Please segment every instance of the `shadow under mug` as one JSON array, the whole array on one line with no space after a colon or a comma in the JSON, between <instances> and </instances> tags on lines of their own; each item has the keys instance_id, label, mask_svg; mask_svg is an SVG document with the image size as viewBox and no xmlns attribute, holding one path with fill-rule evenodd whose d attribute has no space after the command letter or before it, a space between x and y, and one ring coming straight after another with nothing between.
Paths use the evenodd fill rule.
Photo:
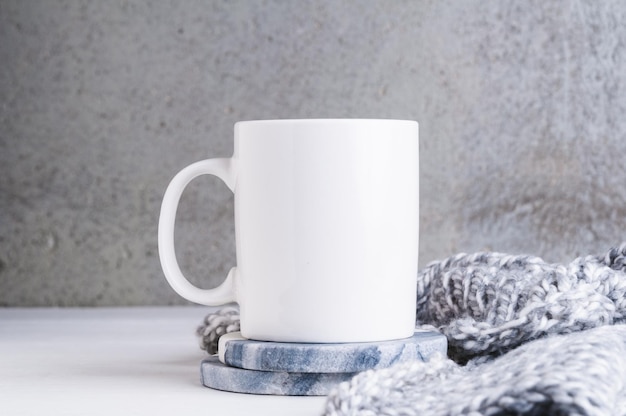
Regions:
<instances>
[{"instance_id":1,"label":"shadow under mug","mask_svg":"<svg viewBox=\"0 0 626 416\"><path fill-rule=\"evenodd\" d=\"M419 229L419 150L417 122L399 120L332 119L276 120L239 122L235 124L234 153L231 158L209 159L192 164L178 173L167 187L162 204L158 232L159 254L165 276L176 293L193 302L213 306L235 301L240 304L241 334L250 339L289 342L369 342L410 337L414 333ZM216 289L200 289L190 283L183 275L176 260L173 235L178 203L184 189L194 178L205 174L219 176L234 193L237 266L231 269L225 281Z\"/></svg>"}]
</instances>

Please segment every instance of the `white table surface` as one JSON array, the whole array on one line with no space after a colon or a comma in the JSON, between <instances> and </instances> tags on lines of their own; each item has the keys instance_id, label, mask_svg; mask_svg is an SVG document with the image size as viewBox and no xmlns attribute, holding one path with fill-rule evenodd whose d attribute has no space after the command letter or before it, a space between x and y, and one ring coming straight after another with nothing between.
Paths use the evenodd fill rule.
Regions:
<instances>
[{"instance_id":1,"label":"white table surface","mask_svg":"<svg viewBox=\"0 0 626 416\"><path fill-rule=\"evenodd\" d=\"M194 333L209 309L200 307L162 307L156 308L139 307L135 308L69 308L65 309L35 308L0 308L0 415L8 415L287 415L318 415L323 411L325 397L291 397L250 395L217 391L201 386L198 366L207 353L199 349L197 339Z\"/></svg>"}]
</instances>

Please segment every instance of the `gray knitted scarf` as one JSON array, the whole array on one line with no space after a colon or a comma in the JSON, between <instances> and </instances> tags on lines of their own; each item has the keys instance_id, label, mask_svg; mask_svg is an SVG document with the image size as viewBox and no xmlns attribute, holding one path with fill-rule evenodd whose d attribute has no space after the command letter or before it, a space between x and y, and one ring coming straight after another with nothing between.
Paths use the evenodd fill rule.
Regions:
<instances>
[{"instance_id":1,"label":"gray knitted scarf","mask_svg":"<svg viewBox=\"0 0 626 416\"><path fill-rule=\"evenodd\" d=\"M436 356L425 362L411 362L376 371L367 371L338 386L327 398L324 415L575 415L626 415L626 243L600 256L581 257L566 265L547 263L536 257L492 253L460 254L431 264L418 273L417 308L417 326L438 330L447 337L449 345L448 357ZM219 335L240 329L237 307L227 307L207 316L198 331L203 349L215 354Z\"/></svg>"}]
</instances>

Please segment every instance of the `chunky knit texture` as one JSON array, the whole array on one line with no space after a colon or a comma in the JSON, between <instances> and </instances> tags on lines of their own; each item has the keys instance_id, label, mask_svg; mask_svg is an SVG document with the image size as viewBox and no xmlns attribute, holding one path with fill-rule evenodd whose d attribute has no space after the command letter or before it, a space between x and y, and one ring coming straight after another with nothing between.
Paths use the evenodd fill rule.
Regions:
<instances>
[{"instance_id":1,"label":"chunky knit texture","mask_svg":"<svg viewBox=\"0 0 626 416\"><path fill-rule=\"evenodd\" d=\"M565 334L609 324L625 322L626 316L626 243L600 256L579 257L568 265L549 264L537 257L527 256L515 256L497 253L460 254L439 262L432 263L418 274L417 323L432 325L440 329L448 338L451 358L461 362L476 356L499 355L528 341L551 334Z\"/></svg>"},{"instance_id":2,"label":"chunky knit texture","mask_svg":"<svg viewBox=\"0 0 626 416\"><path fill-rule=\"evenodd\" d=\"M436 357L425 363L402 364L384 370L364 372L329 394L325 415L454 415L458 414L489 415L527 414L582 415L626 415L626 324L626 303L626 243L600 256L581 257L566 265L545 263L541 258L493 253L460 254L429 265L418 274L417 325L438 329L448 337L450 358ZM210 315L206 320L213 322L198 329L203 336L202 344L207 351L214 352L214 334L224 333L235 327L235 308Z\"/></svg>"},{"instance_id":3,"label":"chunky knit texture","mask_svg":"<svg viewBox=\"0 0 626 416\"><path fill-rule=\"evenodd\" d=\"M198 327L196 333L199 337L201 349L205 350L210 354L216 354L218 351L218 342L220 337L227 333L236 332L240 330L240 319L238 306L230 305L220 309L216 312L206 316L202 325Z\"/></svg>"},{"instance_id":4,"label":"chunky knit texture","mask_svg":"<svg viewBox=\"0 0 626 416\"><path fill-rule=\"evenodd\" d=\"M528 343L493 360L486 362L471 362L463 367L444 357L433 358L428 363L414 362L382 370L361 373L349 382L342 383L328 398L324 415L330 416L347 415L530 415L580 415L609 416L626 414L626 325L607 326L573 334L551 337Z\"/></svg>"}]
</instances>

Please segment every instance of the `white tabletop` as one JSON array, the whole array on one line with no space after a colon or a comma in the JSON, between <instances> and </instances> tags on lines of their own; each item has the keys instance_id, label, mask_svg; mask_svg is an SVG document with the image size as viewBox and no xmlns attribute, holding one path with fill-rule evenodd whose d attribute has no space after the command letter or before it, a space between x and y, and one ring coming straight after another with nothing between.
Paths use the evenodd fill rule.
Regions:
<instances>
[{"instance_id":1,"label":"white tabletop","mask_svg":"<svg viewBox=\"0 0 626 416\"><path fill-rule=\"evenodd\" d=\"M200 350L194 332L209 309L198 307L171 307L149 308L138 308L0 309L0 413L4 415L209 415L315 415L322 413L325 397L290 397L249 395L217 391L202 386L199 377L199 363L207 354Z\"/></svg>"}]
</instances>

